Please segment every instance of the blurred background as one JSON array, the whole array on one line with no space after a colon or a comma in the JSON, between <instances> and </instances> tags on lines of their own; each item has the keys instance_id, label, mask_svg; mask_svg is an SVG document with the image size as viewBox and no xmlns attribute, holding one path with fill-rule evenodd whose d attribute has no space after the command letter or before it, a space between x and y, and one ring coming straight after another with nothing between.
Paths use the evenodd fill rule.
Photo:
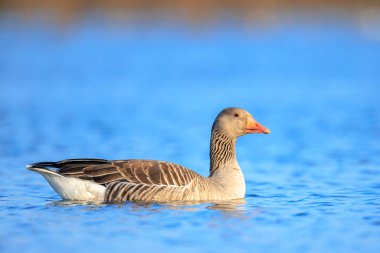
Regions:
<instances>
[{"instance_id":1,"label":"blurred background","mask_svg":"<svg viewBox=\"0 0 380 253\"><path fill-rule=\"evenodd\" d=\"M234 0L129 1L71 0L0 0L0 195L0 251L5 252L19 252L20 248L27 252L88 252L118 251L219 252L380 252L380 168L380 0L271 0L263 1ZM179 163L204 175L208 175L208 154L210 130L213 120L220 110L231 106L246 108L262 124L271 129L271 135L243 137L237 144L237 154L247 182L247 195L244 203L206 203L187 206L125 204L99 206L61 201L43 178L24 169L25 164L39 161L81 157L94 157L110 159L142 158L164 160Z\"/></svg>"}]
</instances>

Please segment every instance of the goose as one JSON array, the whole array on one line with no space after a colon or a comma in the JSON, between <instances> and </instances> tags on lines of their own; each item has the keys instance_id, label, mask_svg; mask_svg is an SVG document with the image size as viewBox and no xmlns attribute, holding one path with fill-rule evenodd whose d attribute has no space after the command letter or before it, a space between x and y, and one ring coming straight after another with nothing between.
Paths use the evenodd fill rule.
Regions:
<instances>
[{"instance_id":1,"label":"goose","mask_svg":"<svg viewBox=\"0 0 380 253\"><path fill-rule=\"evenodd\" d=\"M260 133L269 134L270 130L258 123L246 110L238 108L226 108L219 113L212 125L210 147L210 175L206 178L197 173L178 164L155 160L140 160L136 159L122 160L87 159L68 159L55 162L40 162L27 165L27 169L40 173L57 193L65 200L86 201L115 202L138 201L151 202L188 201L223 201L244 198L246 189L244 177L236 158L235 148L236 138L247 134Z\"/></svg>"}]
</instances>

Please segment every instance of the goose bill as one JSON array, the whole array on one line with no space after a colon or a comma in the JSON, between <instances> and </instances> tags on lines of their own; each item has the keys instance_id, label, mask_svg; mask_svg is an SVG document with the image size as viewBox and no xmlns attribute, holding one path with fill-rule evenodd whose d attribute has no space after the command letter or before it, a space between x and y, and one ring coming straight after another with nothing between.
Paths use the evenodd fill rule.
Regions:
<instances>
[{"instance_id":1,"label":"goose bill","mask_svg":"<svg viewBox=\"0 0 380 253\"><path fill-rule=\"evenodd\" d=\"M256 121L252 119L248 119L246 127L245 126L246 133L260 133L269 134L270 132L270 130L257 122Z\"/></svg>"}]
</instances>

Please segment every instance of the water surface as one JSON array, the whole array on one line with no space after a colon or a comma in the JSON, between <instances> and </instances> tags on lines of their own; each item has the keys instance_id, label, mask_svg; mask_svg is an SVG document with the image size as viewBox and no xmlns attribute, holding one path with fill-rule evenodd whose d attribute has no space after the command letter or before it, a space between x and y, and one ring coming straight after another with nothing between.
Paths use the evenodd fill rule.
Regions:
<instances>
[{"instance_id":1,"label":"water surface","mask_svg":"<svg viewBox=\"0 0 380 253\"><path fill-rule=\"evenodd\" d=\"M327 19L320 23L304 23L290 20L265 31L258 29L241 29L239 25L221 23L205 32L195 33L180 26L162 24L150 25L134 23L130 26L111 27L90 17L59 32L56 27L38 21L23 25L4 14L0 20L0 207L0 248L2 252L113 252L117 251L202 252L380 252L380 110L378 105L380 90L380 43L348 20ZM61 201L42 177L25 169L25 164L41 161L80 157L94 157L110 159L142 158L163 160L179 163L204 175L208 173L208 149L211 124L219 110L230 106L238 106L248 109L259 122L271 129L271 135L252 135L241 138L237 144L237 157L246 177L247 193L245 200L217 203L197 203L100 205Z\"/></svg>"}]
</instances>

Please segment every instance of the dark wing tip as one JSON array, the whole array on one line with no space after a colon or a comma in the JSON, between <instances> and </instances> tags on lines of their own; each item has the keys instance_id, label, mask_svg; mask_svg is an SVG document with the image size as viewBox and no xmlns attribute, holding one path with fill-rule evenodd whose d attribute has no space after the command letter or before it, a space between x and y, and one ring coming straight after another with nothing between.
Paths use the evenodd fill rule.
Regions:
<instances>
[{"instance_id":1,"label":"dark wing tip","mask_svg":"<svg viewBox=\"0 0 380 253\"><path fill-rule=\"evenodd\" d=\"M55 167L56 163L54 162L39 162L37 163L33 163L25 166L29 169L34 168L40 168L51 167Z\"/></svg>"},{"instance_id":2,"label":"dark wing tip","mask_svg":"<svg viewBox=\"0 0 380 253\"><path fill-rule=\"evenodd\" d=\"M43 168L50 167L61 168L66 165L69 164L73 165L74 164L100 164L109 163L110 161L102 159L83 158L80 158L76 159L69 159L63 160L56 162L39 162L30 164L25 167L30 168Z\"/></svg>"}]
</instances>

